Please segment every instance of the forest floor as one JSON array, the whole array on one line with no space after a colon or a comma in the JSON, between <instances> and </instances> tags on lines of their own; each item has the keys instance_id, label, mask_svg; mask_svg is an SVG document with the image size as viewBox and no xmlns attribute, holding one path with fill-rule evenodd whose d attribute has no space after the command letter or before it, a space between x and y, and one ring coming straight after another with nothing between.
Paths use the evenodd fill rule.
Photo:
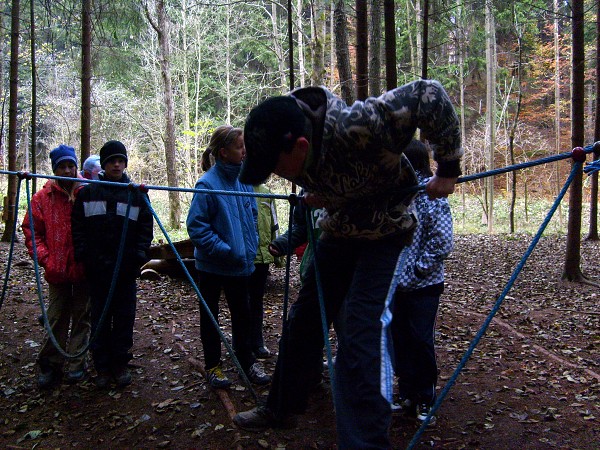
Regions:
<instances>
[{"instance_id":1,"label":"forest floor","mask_svg":"<svg viewBox=\"0 0 600 450\"><path fill-rule=\"evenodd\" d=\"M0 448L220 448L336 449L336 434L329 385L312 395L308 412L300 417L296 428L252 433L239 430L231 423L230 412L246 410L254 405L253 395L239 381L229 361L225 363L234 385L225 395L208 389L196 362L202 360L197 299L186 281L164 277L158 281L140 281L132 367L134 382L122 390L98 390L90 380L74 386L63 384L53 390L41 392L36 387L37 368L34 361L44 334L37 320L39 313L33 268L21 242L16 246L8 293L0 313ZM600 445L600 288L587 284L565 284L560 281L566 244L563 238L543 237L468 363L438 411L437 423L425 432L418 447L458 449L599 449ZM467 236L456 236L456 249L448 263L447 285L438 319L437 351L440 370L440 389L445 385L493 305L530 242L530 236ZM280 331L284 286L284 269L273 269L267 285L265 334L269 349L276 350ZM582 242L582 269L594 282L599 283L600 242ZM405 448L418 428L414 422L394 416L390 433L394 448ZM9 244L0 244L0 271L4 280ZM293 301L298 285L297 276L292 276L290 297ZM230 330L226 312L220 317L225 330ZM274 356L265 363L267 371L273 372ZM266 393L267 387L257 390L258 396Z\"/></svg>"}]
</instances>

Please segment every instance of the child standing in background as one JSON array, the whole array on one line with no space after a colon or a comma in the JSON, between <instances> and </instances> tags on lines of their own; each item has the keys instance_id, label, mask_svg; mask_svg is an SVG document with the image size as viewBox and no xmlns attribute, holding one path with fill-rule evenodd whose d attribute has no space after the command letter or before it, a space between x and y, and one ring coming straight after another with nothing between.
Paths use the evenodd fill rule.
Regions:
<instances>
[{"instance_id":1,"label":"child standing in background","mask_svg":"<svg viewBox=\"0 0 600 450\"><path fill-rule=\"evenodd\" d=\"M242 368L251 382L261 385L270 382L270 376L266 375L261 364L257 362L251 347L249 337L250 318L248 296L248 280L253 271L258 239L256 222L257 218L256 202L253 197L199 193L194 193L186 223L189 236L194 246L195 265L200 293L218 324L220 296L223 289L230 312L234 350ZM238 192L253 192L252 186L240 183L238 177L245 154L245 149L242 130L228 125L223 125L216 128L202 157L202 166L206 171L194 188ZM207 381L212 388L226 388L232 384L223 372L221 364L221 346L220 335L209 315L202 307L200 314L201 338L204 354ZM211 164L212 157L216 163Z\"/></svg>"},{"instance_id":2,"label":"child standing in background","mask_svg":"<svg viewBox=\"0 0 600 450\"><path fill-rule=\"evenodd\" d=\"M395 371L398 378L398 401L391 407L405 415L414 417L421 422L426 419L436 399L436 389L438 374L434 343L435 323L441 295L444 290L444 261L453 249L453 229L451 211L447 198L430 199L422 190L413 201L419 222L415 230L412 243L404 250L406 263L400 277L394 301L391 327L395 357ZM432 175L428 148L420 141L414 140L405 148L404 153L415 170L420 184L426 184Z\"/></svg>"},{"instance_id":3,"label":"child standing in background","mask_svg":"<svg viewBox=\"0 0 600 450\"><path fill-rule=\"evenodd\" d=\"M267 359L271 354L264 342L263 331L263 318L264 314L263 303L266 282L270 264L275 262L275 258L269 251L270 242L277 237L279 227L274 198L256 197L258 212L258 233L259 239L256 257L254 261L255 269L250 276L248 289L249 293L250 319L250 340L252 349L256 357L260 359ZM272 194L265 184L254 186L254 192Z\"/></svg>"},{"instance_id":4,"label":"child standing in background","mask_svg":"<svg viewBox=\"0 0 600 450\"><path fill-rule=\"evenodd\" d=\"M22 227L25 237L25 241L29 254L33 257L32 230L35 237L35 244L39 263L44 269L44 274L49 286L48 322L51 330L62 349L71 354L77 354L87 345L90 331L89 307L90 303L83 265L75 261L71 231L71 216L76 193L82 186L78 183L77 162L74 148L65 145L61 145L50 152L53 174L60 177L73 178L73 180L48 180L42 189L32 196L31 203L33 230L31 229L29 211L25 215ZM38 385L43 390L60 382L65 359L46 335L38 357L39 370ZM75 383L83 379L86 373L86 353L68 361L68 370L66 378L69 383Z\"/></svg>"},{"instance_id":5,"label":"child standing in background","mask_svg":"<svg viewBox=\"0 0 600 450\"><path fill-rule=\"evenodd\" d=\"M148 259L146 254L153 238L153 218L142 192L136 189L131 194L131 204L127 218L128 224L121 263L109 309L94 342L91 347L92 355L97 375L95 382L98 388L107 388L113 378L119 388L131 384L132 378L127 365L132 358L133 334L136 311L136 279L142 266ZM72 229L76 260L84 263L90 287L92 306L92 334L95 334L107 301L116 266L129 199L129 189L104 183L88 183L78 194L74 207L72 219ZM100 151L100 160L103 171L99 175L99 180L127 184L131 181L124 171L128 160L126 148L121 142L113 140L104 144Z\"/></svg>"}]
</instances>

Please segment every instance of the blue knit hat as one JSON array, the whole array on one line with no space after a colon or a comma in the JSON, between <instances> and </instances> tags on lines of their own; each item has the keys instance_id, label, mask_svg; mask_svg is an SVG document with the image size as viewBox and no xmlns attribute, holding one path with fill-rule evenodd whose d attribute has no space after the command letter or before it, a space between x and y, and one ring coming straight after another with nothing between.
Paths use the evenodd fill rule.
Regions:
<instances>
[{"instance_id":1,"label":"blue knit hat","mask_svg":"<svg viewBox=\"0 0 600 450\"><path fill-rule=\"evenodd\" d=\"M69 160L73 162L77 167L78 161L75 152L75 148L62 144L50 152L50 156L52 168L53 172L54 172L59 164L64 161Z\"/></svg>"}]
</instances>

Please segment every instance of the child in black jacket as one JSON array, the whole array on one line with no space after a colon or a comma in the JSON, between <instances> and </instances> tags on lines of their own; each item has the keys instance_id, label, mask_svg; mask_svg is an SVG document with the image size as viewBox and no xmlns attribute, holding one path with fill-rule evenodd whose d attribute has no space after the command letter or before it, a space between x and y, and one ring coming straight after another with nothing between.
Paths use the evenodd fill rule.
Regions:
<instances>
[{"instance_id":1,"label":"child in black jacket","mask_svg":"<svg viewBox=\"0 0 600 450\"><path fill-rule=\"evenodd\" d=\"M114 274L130 193L126 188L104 184L90 183L79 192L72 212L72 229L75 259L84 263L91 294L92 356L97 374L95 381L98 388L107 388L113 378L118 386L125 386L131 383L131 374L126 364L132 359L133 334L136 308L136 279L142 266L147 260L146 253L153 238L153 219L143 194L140 190L131 191L131 204L128 216L128 226L121 263L109 309L97 334L101 316L105 308ZM128 184L130 180L124 171L127 166L127 150L120 141L109 141L100 149L100 160L103 171L99 175L99 180Z\"/></svg>"}]
</instances>

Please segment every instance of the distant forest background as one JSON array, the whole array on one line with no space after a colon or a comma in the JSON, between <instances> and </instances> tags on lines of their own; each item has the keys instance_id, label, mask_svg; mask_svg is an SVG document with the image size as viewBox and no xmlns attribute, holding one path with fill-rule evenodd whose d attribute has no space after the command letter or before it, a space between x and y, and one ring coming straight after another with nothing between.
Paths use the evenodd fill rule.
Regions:
<instances>
[{"instance_id":1,"label":"distant forest background","mask_svg":"<svg viewBox=\"0 0 600 450\"><path fill-rule=\"evenodd\" d=\"M0 91L2 110L0 145L1 168L11 170L8 151L9 95L12 69L18 77L18 100L13 134L16 147L14 169L49 174L48 151L63 142L80 150L82 160L109 139L123 140L130 153L128 171L135 181L149 184L192 187L201 173L199 161L212 130L223 122L242 127L247 112L263 98L305 85L325 85L350 103L422 77L439 79L452 97L462 121L464 140L464 174L475 173L572 149L573 60L583 67L583 95L578 97L584 111L583 144L593 143L597 92L597 2L540 0L507 2L498 0L364 0L220 1L213 0L71 1L2 1L0 20ZM514 194L520 199L554 198L571 166L568 161L520 171L516 180L509 175L460 186L460 191L479 199L483 220L492 215L493 199ZM189 198L169 193L170 223L176 229ZM581 21L582 60L573 59L573 24ZM13 55L15 31L15 16L18 21L18 55ZM286 184L274 180L275 189L290 190ZM6 186L6 177L0 177L0 187Z\"/></svg>"}]
</instances>

